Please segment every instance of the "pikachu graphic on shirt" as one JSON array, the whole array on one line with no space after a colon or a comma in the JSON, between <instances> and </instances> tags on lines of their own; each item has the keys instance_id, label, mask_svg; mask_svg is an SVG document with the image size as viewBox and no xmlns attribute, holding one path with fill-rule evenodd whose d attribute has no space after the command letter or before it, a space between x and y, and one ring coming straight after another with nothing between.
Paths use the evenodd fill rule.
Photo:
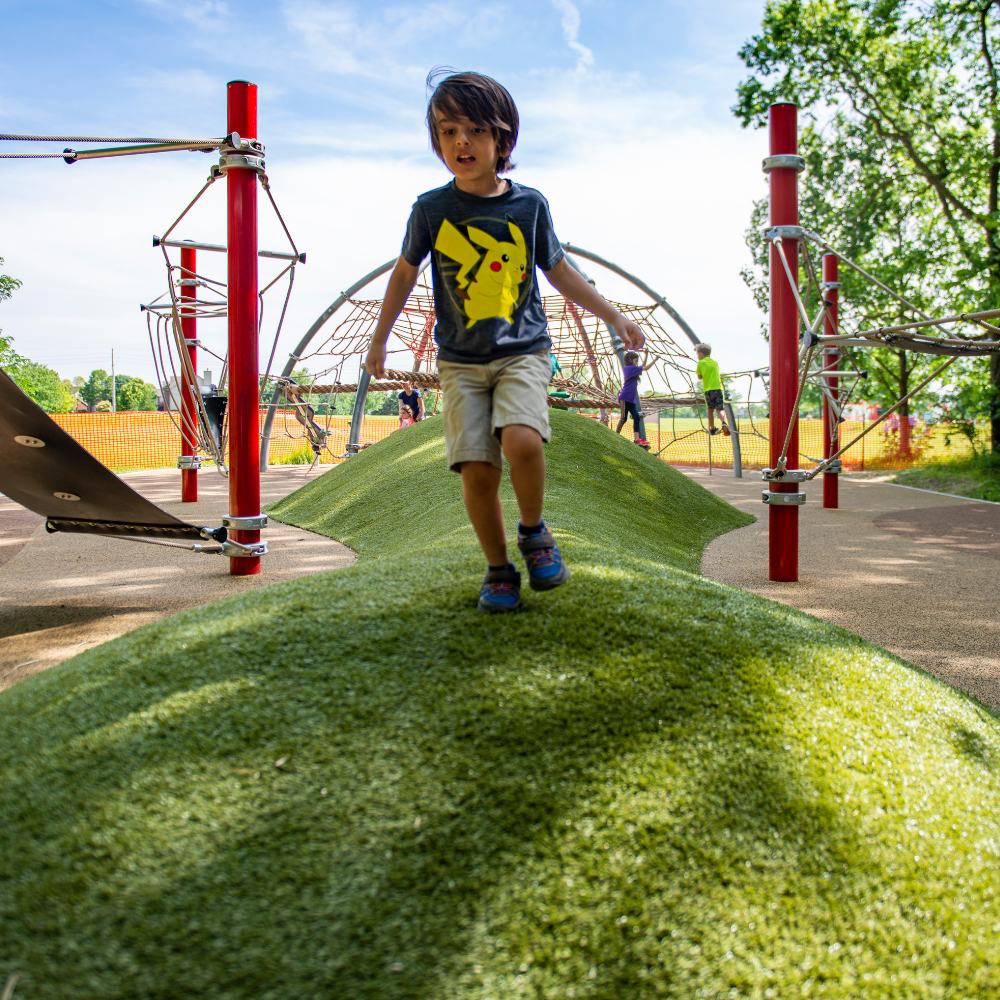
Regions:
<instances>
[{"instance_id":1,"label":"pikachu graphic on shirt","mask_svg":"<svg viewBox=\"0 0 1000 1000\"><path fill-rule=\"evenodd\" d=\"M470 328L479 320L498 317L512 323L512 315L521 293L521 283L527 279L527 254L524 236L516 224L508 218L507 223L513 242L503 242L473 225L466 226L468 239L446 218L438 231L434 249L460 264L455 279L459 296L463 301L463 308L468 320L466 328ZM476 249L477 245L484 250L485 254Z\"/></svg>"}]
</instances>

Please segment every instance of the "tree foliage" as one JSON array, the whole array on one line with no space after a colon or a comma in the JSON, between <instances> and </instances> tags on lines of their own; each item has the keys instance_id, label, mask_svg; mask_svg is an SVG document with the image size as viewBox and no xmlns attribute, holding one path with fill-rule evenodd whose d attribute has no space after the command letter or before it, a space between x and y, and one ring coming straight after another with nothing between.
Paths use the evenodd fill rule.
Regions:
<instances>
[{"instance_id":1,"label":"tree foliage","mask_svg":"<svg viewBox=\"0 0 1000 1000\"><path fill-rule=\"evenodd\" d=\"M142 379L122 374L116 374L114 379L115 393L115 401L118 411L153 410L157 409L156 388ZM80 377L73 380L73 384L79 396L88 406L91 411L96 411L99 403L106 402L110 405L112 400L112 378L103 368L92 371L86 380Z\"/></svg>"},{"instance_id":2,"label":"tree foliage","mask_svg":"<svg viewBox=\"0 0 1000 1000\"><path fill-rule=\"evenodd\" d=\"M997 234L1000 179L1000 105L997 68L1000 45L1000 5L990 2L935 2L918 5L902 0L773 0L766 6L761 31L739 51L752 73L740 86L735 112L745 126L762 126L770 103L788 99L807 109L800 150L807 160L802 202L803 222L929 313L994 308L1000 301L1000 241ZM903 315L889 297L845 274L842 316L850 324L897 322ZM868 367L886 374L883 390L902 385L928 363L885 350ZM1000 361L990 365L988 398L995 448L1000 446Z\"/></svg>"}]
</instances>

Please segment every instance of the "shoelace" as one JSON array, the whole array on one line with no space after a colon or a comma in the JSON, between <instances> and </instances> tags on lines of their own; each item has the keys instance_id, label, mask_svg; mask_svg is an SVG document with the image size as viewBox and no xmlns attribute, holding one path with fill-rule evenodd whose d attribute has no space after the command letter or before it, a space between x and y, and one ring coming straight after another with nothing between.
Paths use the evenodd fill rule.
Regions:
<instances>
[{"instance_id":1,"label":"shoelace","mask_svg":"<svg viewBox=\"0 0 1000 1000\"><path fill-rule=\"evenodd\" d=\"M550 548L543 548L531 550L524 555L525 560L531 568L538 569L555 564L557 560L557 548L554 546Z\"/></svg>"},{"instance_id":2,"label":"shoelace","mask_svg":"<svg viewBox=\"0 0 1000 1000\"><path fill-rule=\"evenodd\" d=\"M516 585L511 582L491 582L484 584L484 589L491 594L508 593L513 592Z\"/></svg>"}]
</instances>

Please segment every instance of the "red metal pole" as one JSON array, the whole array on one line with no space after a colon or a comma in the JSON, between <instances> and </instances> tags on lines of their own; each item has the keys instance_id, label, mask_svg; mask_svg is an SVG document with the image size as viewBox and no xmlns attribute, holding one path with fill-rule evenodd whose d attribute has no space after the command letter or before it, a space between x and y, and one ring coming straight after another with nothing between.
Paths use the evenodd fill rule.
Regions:
<instances>
[{"instance_id":1,"label":"red metal pole","mask_svg":"<svg viewBox=\"0 0 1000 1000\"><path fill-rule=\"evenodd\" d=\"M229 342L228 397L230 516L239 518L260 516L258 342L258 274L257 175L251 167L230 166L227 171L228 247L228 324ZM257 86L245 81L230 81L227 86L227 132L252 139L257 137ZM260 556L230 558L230 575L251 575L260 572ZM245 544L260 542L260 530L232 530L232 540Z\"/></svg>"},{"instance_id":2,"label":"red metal pole","mask_svg":"<svg viewBox=\"0 0 1000 1000\"><path fill-rule=\"evenodd\" d=\"M839 286L839 260L834 254L828 254L823 256L823 272L824 294L827 301L832 303L825 321L825 332L832 337L838 333L838 314L839 288L829 286ZM828 458L839 450L839 422L825 394L823 400L823 422L824 458ZM838 508L839 501L838 492L839 475L823 473L823 508ZM840 352L838 348L826 348L824 368L836 370L839 364ZM835 377L827 377L825 381L828 390L834 399L839 401L839 380Z\"/></svg>"},{"instance_id":3,"label":"red metal pole","mask_svg":"<svg viewBox=\"0 0 1000 1000\"><path fill-rule=\"evenodd\" d=\"M193 300L197 297L195 288L196 262L196 250L192 248L181 248L181 279L180 283L181 315L181 325L192 372L197 372L197 325L193 306L185 308L185 300ZM198 419L198 411L193 388L182 375L181 400L181 455L191 457L195 455L198 443L195 430ZM197 468L182 468L181 483L181 502L196 502L198 498Z\"/></svg>"},{"instance_id":4,"label":"red metal pole","mask_svg":"<svg viewBox=\"0 0 1000 1000\"><path fill-rule=\"evenodd\" d=\"M794 409L798 381L799 317L794 296L778 254L783 250L794 280L798 281L799 240L784 238L781 249L772 242L770 252L770 362L771 382L769 435L771 468L778 464L789 423L793 426L787 456L787 469L798 469L798 416ZM772 581L792 582L798 580L798 509L797 505L771 504L769 510L769 576ZM790 165L773 167L769 170L770 186L770 222L773 226L798 226L797 167ZM769 110L770 156L797 155L797 105L782 103L772 105ZM798 492L798 483L773 481L768 485L772 493Z\"/></svg>"}]
</instances>

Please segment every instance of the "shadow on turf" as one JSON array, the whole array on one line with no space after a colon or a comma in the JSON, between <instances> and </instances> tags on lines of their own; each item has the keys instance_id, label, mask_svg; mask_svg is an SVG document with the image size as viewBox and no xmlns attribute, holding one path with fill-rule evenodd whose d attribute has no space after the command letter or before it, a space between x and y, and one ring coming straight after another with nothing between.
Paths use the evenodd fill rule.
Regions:
<instances>
[{"instance_id":1,"label":"shadow on turf","mask_svg":"<svg viewBox=\"0 0 1000 1000\"><path fill-rule=\"evenodd\" d=\"M187 652L252 667L255 686L227 690L224 715L203 700L147 728L109 740L86 726L100 682L96 676L54 713L78 721L76 751L43 815L30 793L41 775L26 770L19 796L23 811L8 820L58 847L41 879L53 926L69 926L103 997L305 997L316 991L355 998L441 997L464 975L476 929L499 920L515 969L523 959L550 971L559 960L551 938L566 915L511 922L505 895L525 893L537 857L543 885L560 875L543 860L584 814L616 844L621 840L606 776L633 755L655 753L669 776L670 800L639 834L648 854L646 867L698 898L694 870L709 865L724 885L743 885L750 898L779 890L784 862L750 857L735 835L764 842L777 829L788 842L822 836L833 846L817 872L786 871L791 879L833 871L834 882L816 887L836 894L841 878L856 878L864 866L864 848L826 806L801 793L810 780L780 749L782 717L789 707L766 676L771 668L759 658L716 647L708 631L682 642L668 627L649 634L648 619L634 614L588 624L582 637L593 656L567 655L558 629L539 638L529 660L506 643L526 622L505 620L501 629L468 609L459 591L434 608L391 602L395 626L376 607L364 618L384 635L378 643L343 643L340 657L292 658L267 644L270 616L336 629L336 620L283 594L257 619L252 659L244 622L232 622L192 641ZM150 695L101 711L104 734L120 719L233 679L233 666L197 678L162 653L143 664ZM49 996L90 997L54 972L66 969L65 938L30 922L2 948ZM231 790L232 822L209 827L211 811L188 799L165 805L163 788L152 797L132 779L151 767L198 789L191 771ZM132 878L115 890L113 872L138 850L121 819L135 802L160 814L160 844L144 862L149 876ZM630 937L608 920L584 950L626 994L637 973ZM592 848L598 885L637 926L646 907L646 885L601 867L603 848ZM294 774L266 767L280 754L290 754ZM233 774L236 767L261 768L261 780ZM646 624L643 654L635 653L635 633ZM36 719L42 731L58 721L46 711ZM492 634L492 655L473 653ZM586 602L592 587L582 585L573 600ZM536 693L515 686L518 680L534 680ZM113 831L117 840L90 836L93 830ZM724 829L734 835L723 843L710 835ZM446 625L454 641L441 645L441 627Z\"/></svg>"}]
</instances>

